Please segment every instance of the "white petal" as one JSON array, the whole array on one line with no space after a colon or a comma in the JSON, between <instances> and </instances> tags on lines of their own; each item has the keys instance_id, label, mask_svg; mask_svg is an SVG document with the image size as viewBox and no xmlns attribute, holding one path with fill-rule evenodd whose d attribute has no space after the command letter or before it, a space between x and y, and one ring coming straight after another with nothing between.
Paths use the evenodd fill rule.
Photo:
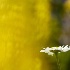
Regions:
<instances>
[{"instance_id":1,"label":"white petal","mask_svg":"<svg viewBox=\"0 0 70 70\"><path fill-rule=\"evenodd\" d=\"M61 47L64 48L64 45Z\"/></svg>"},{"instance_id":2,"label":"white petal","mask_svg":"<svg viewBox=\"0 0 70 70\"><path fill-rule=\"evenodd\" d=\"M69 45L69 49L70 51L70 47Z\"/></svg>"},{"instance_id":3,"label":"white petal","mask_svg":"<svg viewBox=\"0 0 70 70\"><path fill-rule=\"evenodd\" d=\"M49 52L48 55L52 55L52 57L54 53L53 52Z\"/></svg>"},{"instance_id":4,"label":"white petal","mask_svg":"<svg viewBox=\"0 0 70 70\"><path fill-rule=\"evenodd\" d=\"M59 45L58 50L62 51L62 47L60 46Z\"/></svg>"},{"instance_id":5,"label":"white petal","mask_svg":"<svg viewBox=\"0 0 70 70\"><path fill-rule=\"evenodd\" d=\"M45 50L41 50L40 52L45 52Z\"/></svg>"},{"instance_id":6,"label":"white petal","mask_svg":"<svg viewBox=\"0 0 70 70\"><path fill-rule=\"evenodd\" d=\"M57 50L57 47L52 47L52 50Z\"/></svg>"},{"instance_id":7,"label":"white petal","mask_svg":"<svg viewBox=\"0 0 70 70\"><path fill-rule=\"evenodd\" d=\"M69 46L67 45L63 48L62 49L63 52L66 52L70 49L66 46Z\"/></svg>"},{"instance_id":8,"label":"white petal","mask_svg":"<svg viewBox=\"0 0 70 70\"><path fill-rule=\"evenodd\" d=\"M45 50L45 54L46 53L50 52L50 48L48 46Z\"/></svg>"},{"instance_id":9,"label":"white petal","mask_svg":"<svg viewBox=\"0 0 70 70\"><path fill-rule=\"evenodd\" d=\"M44 48L42 49L47 49L45 48Z\"/></svg>"}]
</instances>

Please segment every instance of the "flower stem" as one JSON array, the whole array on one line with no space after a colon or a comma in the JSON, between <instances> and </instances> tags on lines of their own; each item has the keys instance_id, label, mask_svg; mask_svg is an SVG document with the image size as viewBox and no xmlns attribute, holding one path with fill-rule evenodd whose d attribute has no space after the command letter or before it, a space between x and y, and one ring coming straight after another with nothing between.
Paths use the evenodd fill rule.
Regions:
<instances>
[{"instance_id":1,"label":"flower stem","mask_svg":"<svg viewBox=\"0 0 70 70\"><path fill-rule=\"evenodd\" d=\"M58 54L59 53L55 54L57 63L58 69L59 70L61 70L60 66L59 57L58 59Z\"/></svg>"}]
</instances>

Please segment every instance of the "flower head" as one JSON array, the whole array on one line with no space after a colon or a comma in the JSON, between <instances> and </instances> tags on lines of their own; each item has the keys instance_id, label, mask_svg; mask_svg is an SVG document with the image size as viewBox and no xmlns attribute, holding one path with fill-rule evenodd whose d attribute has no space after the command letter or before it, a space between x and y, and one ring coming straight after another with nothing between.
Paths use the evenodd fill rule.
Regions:
<instances>
[{"instance_id":1,"label":"flower head","mask_svg":"<svg viewBox=\"0 0 70 70\"><path fill-rule=\"evenodd\" d=\"M63 46L55 47L50 47L52 48L46 47L48 48L42 48L44 49L39 52L44 52L49 54L47 55L52 55L52 57L54 53L66 52L70 50L70 45L69 48L67 44L64 48L64 44Z\"/></svg>"}]
</instances>

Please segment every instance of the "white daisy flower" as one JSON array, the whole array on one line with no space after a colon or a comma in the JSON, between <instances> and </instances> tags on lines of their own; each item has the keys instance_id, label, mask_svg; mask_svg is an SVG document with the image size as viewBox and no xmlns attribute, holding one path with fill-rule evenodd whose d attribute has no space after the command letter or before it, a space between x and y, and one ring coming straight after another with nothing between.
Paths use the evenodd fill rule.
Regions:
<instances>
[{"instance_id":1,"label":"white daisy flower","mask_svg":"<svg viewBox=\"0 0 70 70\"><path fill-rule=\"evenodd\" d=\"M62 45L64 46L54 47L50 47L52 48L46 47L48 48L42 48L44 49L39 52L44 52L49 54L47 55L52 55L52 57L54 53L66 52L70 50L70 45L69 48L67 44L66 46Z\"/></svg>"}]
</instances>

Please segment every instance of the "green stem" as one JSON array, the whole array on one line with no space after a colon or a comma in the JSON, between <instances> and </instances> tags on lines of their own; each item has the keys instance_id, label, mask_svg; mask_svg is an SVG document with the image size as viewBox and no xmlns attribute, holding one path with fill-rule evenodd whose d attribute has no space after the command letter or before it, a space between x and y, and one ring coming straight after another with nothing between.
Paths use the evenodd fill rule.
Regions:
<instances>
[{"instance_id":1,"label":"green stem","mask_svg":"<svg viewBox=\"0 0 70 70\"><path fill-rule=\"evenodd\" d=\"M58 56L58 52L56 55L55 53L57 63L58 69L58 70L62 70L60 68L60 64Z\"/></svg>"}]
</instances>

